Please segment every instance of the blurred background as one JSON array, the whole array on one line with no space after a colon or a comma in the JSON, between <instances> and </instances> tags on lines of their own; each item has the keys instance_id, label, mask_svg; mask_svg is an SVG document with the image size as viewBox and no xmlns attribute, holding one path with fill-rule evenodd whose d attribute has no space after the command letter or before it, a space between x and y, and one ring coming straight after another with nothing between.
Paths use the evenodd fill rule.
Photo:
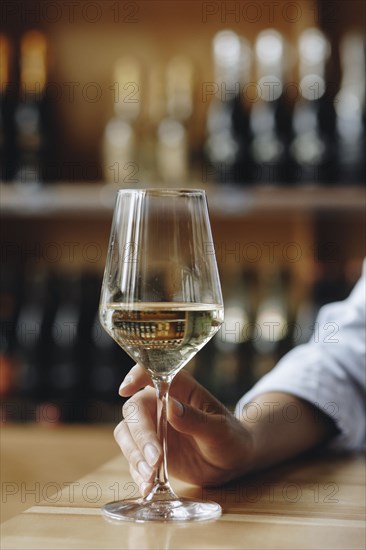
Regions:
<instances>
[{"instance_id":1,"label":"blurred background","mask_svg":"<svg viewBox=\"0 0 366 550\"><path fill-rule=\"evenodd\" d=\"M97 310L116 189L122 187L179 186L207 189L215 246L223 287L226 319L221 330L187 368L229 408L292 347L317 337L316 313L324 303L345 298L359 276L365 249L365 4L359 0L339 1L173 1L3 0L0 9L0 115L1 241L0 332L2 422L34 421L51 427L63 422L118 422L121 415L118 388L132 362L100 327ZM337 325L331 323L327 330L329 344L337 338Z\"/></svg>"}]
</instances>

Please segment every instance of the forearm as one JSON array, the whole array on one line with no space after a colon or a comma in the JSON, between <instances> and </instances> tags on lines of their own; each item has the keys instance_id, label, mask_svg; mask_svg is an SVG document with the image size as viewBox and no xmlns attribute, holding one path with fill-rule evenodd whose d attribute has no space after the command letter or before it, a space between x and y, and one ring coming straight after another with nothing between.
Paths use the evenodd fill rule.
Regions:
<instances>
[{"instance_id":1,"label":"forearm","mask_svg":"<svg viewBox=\"0 0 366 550\"><path fill-rule=\"evenodd\" d=\"M337 430L333 421L318 409L309 403L290 394L279 392L272 392L259 395L254 402L250 403L242 410L240 421L252 436L252 455L249 467L251 471L259 470L295 456L323 443L335 435Z\"/></svg>"}]
</instances>

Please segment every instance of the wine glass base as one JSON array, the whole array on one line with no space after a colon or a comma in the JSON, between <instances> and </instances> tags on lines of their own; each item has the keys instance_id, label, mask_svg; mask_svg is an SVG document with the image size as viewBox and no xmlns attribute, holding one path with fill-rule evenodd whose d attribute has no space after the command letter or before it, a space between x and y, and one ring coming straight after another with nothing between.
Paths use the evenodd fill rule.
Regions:
<instances>
[{"instance_id":1,"label":"wine glass base","mask_svg":"<svg viewBox=\"0 0 366 550\"><path fill-rule=\"evenodd\" d=\"M220 505L214 502L208 501L202 501L185 498L178 498L174 500L154 500L148 501L142 498L108 503L102 507L102 514L109 519L118 520L140 522L177 522L200 521L206 521L216 519L221 516L222 510Z\"/></svg>"}]
</instances>

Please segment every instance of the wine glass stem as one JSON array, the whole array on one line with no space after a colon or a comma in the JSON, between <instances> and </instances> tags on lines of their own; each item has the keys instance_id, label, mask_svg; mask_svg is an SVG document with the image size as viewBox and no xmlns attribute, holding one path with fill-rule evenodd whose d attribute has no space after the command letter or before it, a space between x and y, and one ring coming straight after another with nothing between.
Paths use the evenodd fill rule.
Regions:
<instances>
[{"instance_id":1,"label":"wine glass stem","mask_svg":"<svg viewBox=\"0 0 366 550\"><path fill-rule=\"evenodd\" d=\"M157 470L153 488L150 494L147 498L157 498L167 500L177 498L170 486L168 479L167 460L167 409L168 395L171 381L166 381L159 379L155 379L153 380L156 392L157 402L157 434L163 450L163 459Z\"/></svg>"}]
</instances>

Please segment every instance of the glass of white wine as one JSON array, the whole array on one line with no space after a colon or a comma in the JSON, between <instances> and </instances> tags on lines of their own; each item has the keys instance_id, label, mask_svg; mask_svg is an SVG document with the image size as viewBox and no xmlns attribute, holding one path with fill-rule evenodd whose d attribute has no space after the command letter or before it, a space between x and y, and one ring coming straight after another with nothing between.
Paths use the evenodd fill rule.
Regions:
<instances>
[{"instance_id":1,"label":"glass of white wine","mask_svg":"<svg viewBox=\"0 0 366 550\"><path fill-rule=\"evenodd\" d=\"M223 304L219 276L214 252L205 191L193 189L128 189L118 191L100 300L100 317L103 327L126 352L150 374L157 396L157 428L164 455L163 461L157 469L153 488L147 497L108 503L102 507L103 514L111 519L139 521L193 521L214 519L221 515L221 507L217 503L177 497L169 483L167 468L167 404L169 388L174 377L218 330L223 321Z\"/></svg>"}]
</instances>

